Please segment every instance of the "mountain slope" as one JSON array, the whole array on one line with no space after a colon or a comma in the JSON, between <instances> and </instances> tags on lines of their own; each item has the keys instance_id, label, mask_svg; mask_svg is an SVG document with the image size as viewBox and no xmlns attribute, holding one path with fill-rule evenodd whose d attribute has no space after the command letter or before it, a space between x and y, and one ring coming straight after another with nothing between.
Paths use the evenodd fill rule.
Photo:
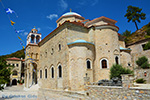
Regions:
<instances>
[{"instance_id":1,"label":"mountain slope","mask_svg":"<svg viewBox=\"0 0 150 100\"><path fill-rule=\"evenodd\" d=\"M145 39L150 38L150 23L148 23L148 24L144 26L140 29L130 35L131 36L126 37L126 44L131 44L137 42L135 41L139 41Z\"/></svg>"},{"instance_id":2,"label":"mountain slope","mask_svg":"<svg viewBox=\"0 0 150 100\"><path fill-rule=\"evenodd\" d=\"M23 58L24 60L25 56L23 48L22 50L19 50L11 54L5 55L0 56L0 59L4 59L13 57L22 58Z\"/></svg>"}]
</instances>

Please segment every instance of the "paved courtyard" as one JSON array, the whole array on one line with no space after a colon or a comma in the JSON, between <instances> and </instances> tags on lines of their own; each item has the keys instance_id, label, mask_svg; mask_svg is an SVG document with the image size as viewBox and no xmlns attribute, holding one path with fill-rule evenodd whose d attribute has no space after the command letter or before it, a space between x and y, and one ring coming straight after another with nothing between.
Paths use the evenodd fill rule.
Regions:
<instances>
[{"instance_id":1,"label":"paved courtyard","mask_svg":"<svg viewBox=\"0 0 150 100\"><path fill-rule=\"evenodd\" d=\"M35 91L29 90L24 90L23 85L19 85L17 86L7 87L2 91L0 91L0 100L79 100L77 99L76 99L69 97L64 96L56 94L49 94L48 96L44 96L44 92L42 95L41 93L39 98L38 95L38 91L36 90L37 91L33 90Z\"/></svg>"}]
</instances>

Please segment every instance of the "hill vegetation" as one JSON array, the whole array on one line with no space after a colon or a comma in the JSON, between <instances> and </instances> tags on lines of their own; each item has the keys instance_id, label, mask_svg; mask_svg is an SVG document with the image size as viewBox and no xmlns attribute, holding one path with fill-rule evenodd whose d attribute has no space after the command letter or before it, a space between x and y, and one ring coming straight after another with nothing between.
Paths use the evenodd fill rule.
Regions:
<instances>
[{"instance_id":1,"label":"hill vegetation","mask_svg":"<svg viewBox=\"0 0 150 100\"><path fill-rule=\"evenodd\" d=\"M136 31L131 34L129 32L131 31L127 31L122 34L125 36L125 40L126 44L131 44L144 39L150 38L150 21L148 24L144 26L140 29ZM127 32L129 33L126 33Z\"/></svg>"},{"instance_id":2,"label":"hill vegetation","mask_svg":"<svg viewBox=\"0 0 150 100\"><path fill-rule=\"evenodd\" d=\"M24 60L25 56L23 48L22 50L19 50L11 54L5 55L0 56L0 59L4 59L5 61L5 59L13 57L22 58L23 58Z\"/></svg>"}]
</instances>

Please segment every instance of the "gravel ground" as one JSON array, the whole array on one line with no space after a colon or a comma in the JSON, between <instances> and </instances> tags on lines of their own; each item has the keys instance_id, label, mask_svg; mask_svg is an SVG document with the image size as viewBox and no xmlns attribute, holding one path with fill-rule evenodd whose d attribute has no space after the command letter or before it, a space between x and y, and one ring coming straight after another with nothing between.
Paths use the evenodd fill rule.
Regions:
<instances>
[{"instance_id":1,"label":"gravel ground","mask_svg":"<svg viewBox=\"0 0 150 100\"><path fill-rule=\"evenodd\" d=\"M40 94L39 94L40 96L38 97L38 91L26 91L25 92L24 87L23 85L19 85L17 86L7 87L2 91L0 91L0 100L79 100L77 99L76 99L69 97L57 94L53 94L52 92L52 94L48 94L48 96L44 96L45 94L46 93Z\"/></svg>"}]
</instances>

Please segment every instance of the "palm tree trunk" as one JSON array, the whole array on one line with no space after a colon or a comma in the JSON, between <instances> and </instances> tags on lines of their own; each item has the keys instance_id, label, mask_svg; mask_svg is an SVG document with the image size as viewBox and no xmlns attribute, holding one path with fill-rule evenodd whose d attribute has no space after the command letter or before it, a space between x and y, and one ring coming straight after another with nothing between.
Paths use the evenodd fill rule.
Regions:
<instances>
[{"instance_id":1,"label":"palm tree trunk","mask_svg":"<svg viewBox=\"0 0 150 100\"><path fill-rule=\"evenodd\" d=\"M137 30L138 30L138 27L136 21L134 22Z\"/></svg>"}]
</instances>

